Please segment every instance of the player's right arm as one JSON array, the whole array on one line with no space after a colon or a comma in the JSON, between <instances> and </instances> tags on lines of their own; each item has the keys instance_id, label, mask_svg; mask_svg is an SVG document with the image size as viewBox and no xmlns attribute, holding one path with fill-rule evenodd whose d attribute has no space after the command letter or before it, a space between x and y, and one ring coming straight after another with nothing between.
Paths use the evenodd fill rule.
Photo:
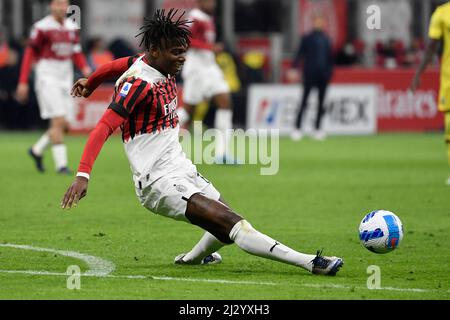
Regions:
<instances>
[{"instance_id":1,"label":"player's right arm","mask_svg":"<svg viewBox=\"0 0 450 320\"><path fill-rule=\"evenodd\" d=\"M440 12L439 7L433 14L430 22L429 31L429 37L424 56L410 85L410 91L415 92L420 85L420 78L422 74L425 70L428 65L432 60L433 57L437 52L440 40L443 35L443 24L441 10Z\"/></svg>"},{"instance_id":2,"label":"player's right arm","mask_svg":"<svg viewBox=\"0 0 450 320\"><path fill-rule=\"evenodd\" d=\"M19 102L23 104L27 102L29 93L29 87L28 82L30 73L34 62L38 56L40 48L41 48L44 40L43 37L43 32L34 26L32 30L30 35L29 42L25 50L23 55L18 86L16 90L16 98Z\"/></svg>"},{"instance_id":3,"label":"player's right arm","mask_svg":"<svg viewBox=\"0 0 450 320\"><path fill-rule=\"evenodd\" d=\"M129 115L133 110L135 106L142 102L150 88L149 84L141 79L129 78L120 85L117 89L112 102L90 135L85 147L78 169L78 173L74 181L65 193L61 202L61 207L70 209L72 206L76 206L79 200L86 196L91 172L95 161L99 154L104 144L111 134L125 122Z\"/></svg>"},{"instance_id":4,"label":"player's right arm","mask_svg":"<svg viewBox=\"0 0 450 320\"><path fill-rule=\"evenodd\" d=\"M87 195L87 191L90 174L93 165L104 144L111 134L123 123L125 119L112 110L108 109L90 135L84 150L77 175L75 180L66 192L61 202L61 206L63 209L68 208L70 209L73 205L76 206L79 200Z\"/></svg>"},{"instance_id":5,"label":"player's right arm","mask_svg":"<svg viewBox=\"0 0 450 320\"><path fill-rule=\"evenodd\" d=\"M115 79L117 78L130 68L131 66L141 55L137 55L133 56L120 58L100 66L90 75L88 79L84 78L79 79L73 86L71 91L72 97L83 97L87 98L94 92L99 85L108 80Z\"/></svg>"}]
</instances>

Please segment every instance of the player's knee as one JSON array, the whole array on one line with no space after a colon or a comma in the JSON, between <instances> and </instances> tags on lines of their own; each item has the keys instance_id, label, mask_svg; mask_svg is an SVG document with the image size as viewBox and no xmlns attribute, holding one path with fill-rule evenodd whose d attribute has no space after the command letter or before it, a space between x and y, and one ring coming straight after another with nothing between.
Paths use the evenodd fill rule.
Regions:
<instances>
[{"instance_id":1,"label":"player's knee","mask_svg":"<svg viewBox=\"0 0 450 320\"><path fill-rule=\"evenodd\" d=\"M238 240L239 235L256 232L252 225L247 221L245 220L241 220L233 226L233 227L229 233L229 236L230 240L235 241L239 244L239 238Z\"/></svg>"},{"instance_id":2,"label":"player's knee","mask_svg":"<svg viewBox=\"0 0 450 320\"><path fill-rule=\"evenodd\" d=\"M230 95L228 94L220 94L215 97L215 103L219 109L230 109L232 108L231 99Z\"/></svg>"},{"instance_id":3,"label":"player's knee","mask_svg":"<svg viewBox=\"0 0 450 320\"><path fill-rule=\"evenodd\" d=\"M234 242L226 232L216 232L216 234L209 232L212 234L221 242L225 244L233 244Z\"/></svg>"},{"instance_id":4,"label":"player's knee","mask_svg":"<svg viewBox=\"0 0 450 320\"><path fill-rule=\"evenodd\" d=\"M187 219L193 224L197 225L208 231L224 243L229 244L233 243L229 236L232 229L239 221L244 219L229 207L220 202L206 197L200 194L195 194L189 199L186 214Z\"/></svg>"}]
</instances>

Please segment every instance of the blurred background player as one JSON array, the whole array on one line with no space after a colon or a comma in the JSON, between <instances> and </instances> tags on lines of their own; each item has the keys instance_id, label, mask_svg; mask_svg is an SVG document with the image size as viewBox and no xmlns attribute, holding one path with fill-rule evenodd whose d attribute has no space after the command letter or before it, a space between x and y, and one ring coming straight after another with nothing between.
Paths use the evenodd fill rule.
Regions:
<instances>
[{"instance_id":1,"label":"blurred background player","mask_svg":"<svg viewBox=\"0 0 450 320\"><path fill-rule=\"evenodd\" d=\"M232 102L229 85L227 84L222 71L216 62L216 55L224 50L224 45L220 43L215 43L216 39L216 30L213 17L216 7L216 0L198 0L198 8L192 10L188 15L188 20L192 22L190 29L192 34L191 45L186 57L186 62L182 71L182 76L184 84L184 90L183 94L184 108L179 110L180 120L182 124L189 121L194 111L195 106L208 99L212 99L217 109L215 116L214 125L221 134L217 136L215 143L215 149L216 163L221 164L232 164L237 163L227 153L230 131L233 127L232 121L233 115Z\"/></svg>"},{"instance_id":2,"label":"blurred background player","mask_svg":"<svg viewBox=\"0 0 450 320\"><path fill-rule=\"evenodd\" d=\"M308 100L310 93L313 88L317 88L318 92L318 102L317 113L314 130L311 136L318 140L323 140L327 136L321 128L322 119L324 114L324 101L328 85L331 78L333 66L333 57L331 41L324 31L325 23L325 19L321 14L314 17L313 29L311 32L302 37L298 52L294 58L293 67L298 68L302 60L302 64L303 74L303 94L295 125L296 126L291 135L292 140L297 141L303 138L303 134L301 130L303 117L308 105Z\"/></svg>"},{"instance_id":3,"label":"blurred background player","mask_svg":"<svg viewBox=\"0 0 450 320\"><path fill-rule=\"evenodd\" d=\"M49 128L29 150L29 154L34 160L37 168L40 172L44 172L43 159L44 152L50 144L57 172L61 174L70 174L68 167L67 147L64 143L64 134L68 130L70 121L73 117L73 100L70 95L70 91L73 81L73 63L81 70L84 76L88 76L91 71L82 52L79 40L78 27L72 20L66 18L69 5L69 0L52 0L50 4L50 14L33 25L28 46L25 51L21 69L19 83L16 94L18 101L25 104L28 98L29 92L28 80L32 66L36 62L35 75L35 87L41 118L50 120Z\"/></svg>"},{"instance_id":4,"label":"blurred background player","mask_svg":"<svg viewBox=\"0 0 450 320\"><path fill-rule=\"evenodd\" d=\"M426 52L419 66L410 86L410 88L414 93L420 85L420 77L438 50L440 40L443 40L444 45L441 64L440 83L440 88L438 106L439 110L445 113L445 140L447 147L447 153L449 165L450 165L450 2L437 7L431 18L429 29L429 37L426 49ZM445 184L450 185L450 174Z\"/></svg>"}]
</instances>

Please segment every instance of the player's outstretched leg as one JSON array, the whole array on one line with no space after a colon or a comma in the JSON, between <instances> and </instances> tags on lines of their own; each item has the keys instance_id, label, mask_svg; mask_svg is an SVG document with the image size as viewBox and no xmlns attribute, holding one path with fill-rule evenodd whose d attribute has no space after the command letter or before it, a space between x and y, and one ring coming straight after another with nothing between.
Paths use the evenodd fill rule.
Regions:
<instances>
[{"instance_id":1,"label":"player's outstretched leg","mask_svg":"<svg viewBox=\"0 0 450 320\"><path fill-rule=\"evenodd\" d=\"M227 244L221 242L209 232L205 232L205 233L197 244L193 248L190 252L186 253L182 253L175 258L175 264L214 264L222 262L222 257L217 252L215 252Z\"/></svg>"},{"instance_id":2,"label":"player's outstretched leg","mask_svg":"<svg viewBox=\"0 0 450 320\"><path fill-rule=\"evenodd\" d=\"M288 247L253 228L251 224L249 223L227 206L217 201L208 198L201 194L195 194L189 199L186 212L186 216L191 223L199 226L213 234L218 240L224 243L235 243L243 250L251 254L261 257L297 266L301 267L313 273L320 274L335 275L343 263L342 259L335 257L323 257L319 251L317 255L311 255L298 252Z\"/></svg>"}]
</instances>

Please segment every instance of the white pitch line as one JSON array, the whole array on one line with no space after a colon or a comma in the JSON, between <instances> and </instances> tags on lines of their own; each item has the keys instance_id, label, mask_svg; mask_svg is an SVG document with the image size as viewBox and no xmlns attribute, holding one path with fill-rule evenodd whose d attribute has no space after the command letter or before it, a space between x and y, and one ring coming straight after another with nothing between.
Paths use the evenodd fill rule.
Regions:
<instances>
[{"instance_id":1,"label":"white pitch line","mask_svg":"<svg viewBox=\"0 0 450 320\"><path fill-rule=\"evenodd\" d=\"M270 282L264 282L242 281L225 280L217 279L209 279L187 278L178 278L174 277L158 276L151 276L151 278L155 280L172 281L196 282L220 283L225 284L233 284L254 285L267 285L272 286L279 285L281 284Z\"/></svg>"},{"instance_id":2,"label":"white pitch line","mask_svg":"<svg viewBox=\"0 0 450 320\"><path fill-rule=\"evenodd\" d=\"M148 279L164 281L199 282L226 284L249 285L259 285L280 286L287 285L282 283L247 281L238 281L218 279L183 278L163 276L141 275L110 275L115 269L114 263L107 260L73 251L67 251L36 247L26 245L6 244L0 244L0 247L6 247L27 250L42 252L49 252L78 259L84 261L88 266L88 270L80 276L91 277L122 279ZM334 284L310 284L306 283L300 284L294 284L290 283L289 285L314 288L325 288L351 290L351 289L366 290L370 290L365 287L350 286ZM46 271L20 270L0 270L0 273L13 274L22 274L42 276L68 276L67 273L50 272ZM410 288L383 287L375 290L380 290L406 292L418 292L422 293L431 292L450 293L450 291L426 289Z\"/></svg>"},{"instance_id":3,"label":"white pitch line","mask_svg":"<svg viewBox=\"0 0 450 320\"><path fill-rule=\"evenodd\" d=\"M450 290L444 291L445 290L440 290L412 288L405 288L385 287L370 289L366 288L368 287L353 286L349 286L333 284L322 284L324 285L316 284L300 284L300 286L316 288L332 288L349 290L352 289L365 289L373 291L382 290L390 291L411 292L420 292L424 293L429 292L433 292L450 293Z\"/></svg>"},{"instance_id":4,"label":"white pitch line","mask_svg":"<svg viewBox=\"0 0 450 320\"><path fill-rule=\"evenodd\" d=\"M226 280L216 279L209 279L187 278L181 278L162 276L158 276L130 275L107 275L103 276L92 274L88 274L84 273L79 276L92 277L110 278L117 279L148 279L166 281L198 282L200 282L230 284L257 285L278 285L277 283L265 282L239 281ZM68 276L68 273L49 272L45 271L21 270L0 270L0 273L18 274L22 274L44 276Z\"/></svg>"},{"instance_id":5,"label":"white pitch line","mask_svg":"<svg viewBox=\"0 0 450 320\"><path fill-rule=\"evenodd\" d=\"M110 275L102 276L90 274L83 274L80 276L91 277L121 279L147 279L165 281L197 282L215 283L224 284L251 285L259 285L280 286L287 285L282 283L266 282L242 281L238 281L218 279L185 278L170 277L164 276L154 276L150 275L146 276L142 275ZM340 285L336 284L310 284L306 283L300 284L294 284L290 283L289 285L312 288L331 289L337 289L348 290L352 289L365 290L369 290L369 289L365 287ZM408 288L382 287L382 288L370 290L371 291L394 291L405 292L428 293L434 292L435 293L450 293L450 291L428 289ZM18 274L22 274L44 276L69 276L65 273L41 271L23 270L0 270L0 273Z\"/></svg>"},{"instance_id":6,"label":"white pitch line","mask_svg":"<svg viewBox=\"0 0 450 320\"><path fill-rule=\"evenodd\" d=\"M107 260L93 256L84 254L78 252L72 251L68 251L45 248L35 247L27 245L7 244L0 244L0 247L12 248L26 250L41 252L48 252L60 255L77 259L82 261L86 263L89 269L82 275L91 276L97 276L101 277L109 274L115 270L115 264Z\"/></svg>"}]
</instances>

